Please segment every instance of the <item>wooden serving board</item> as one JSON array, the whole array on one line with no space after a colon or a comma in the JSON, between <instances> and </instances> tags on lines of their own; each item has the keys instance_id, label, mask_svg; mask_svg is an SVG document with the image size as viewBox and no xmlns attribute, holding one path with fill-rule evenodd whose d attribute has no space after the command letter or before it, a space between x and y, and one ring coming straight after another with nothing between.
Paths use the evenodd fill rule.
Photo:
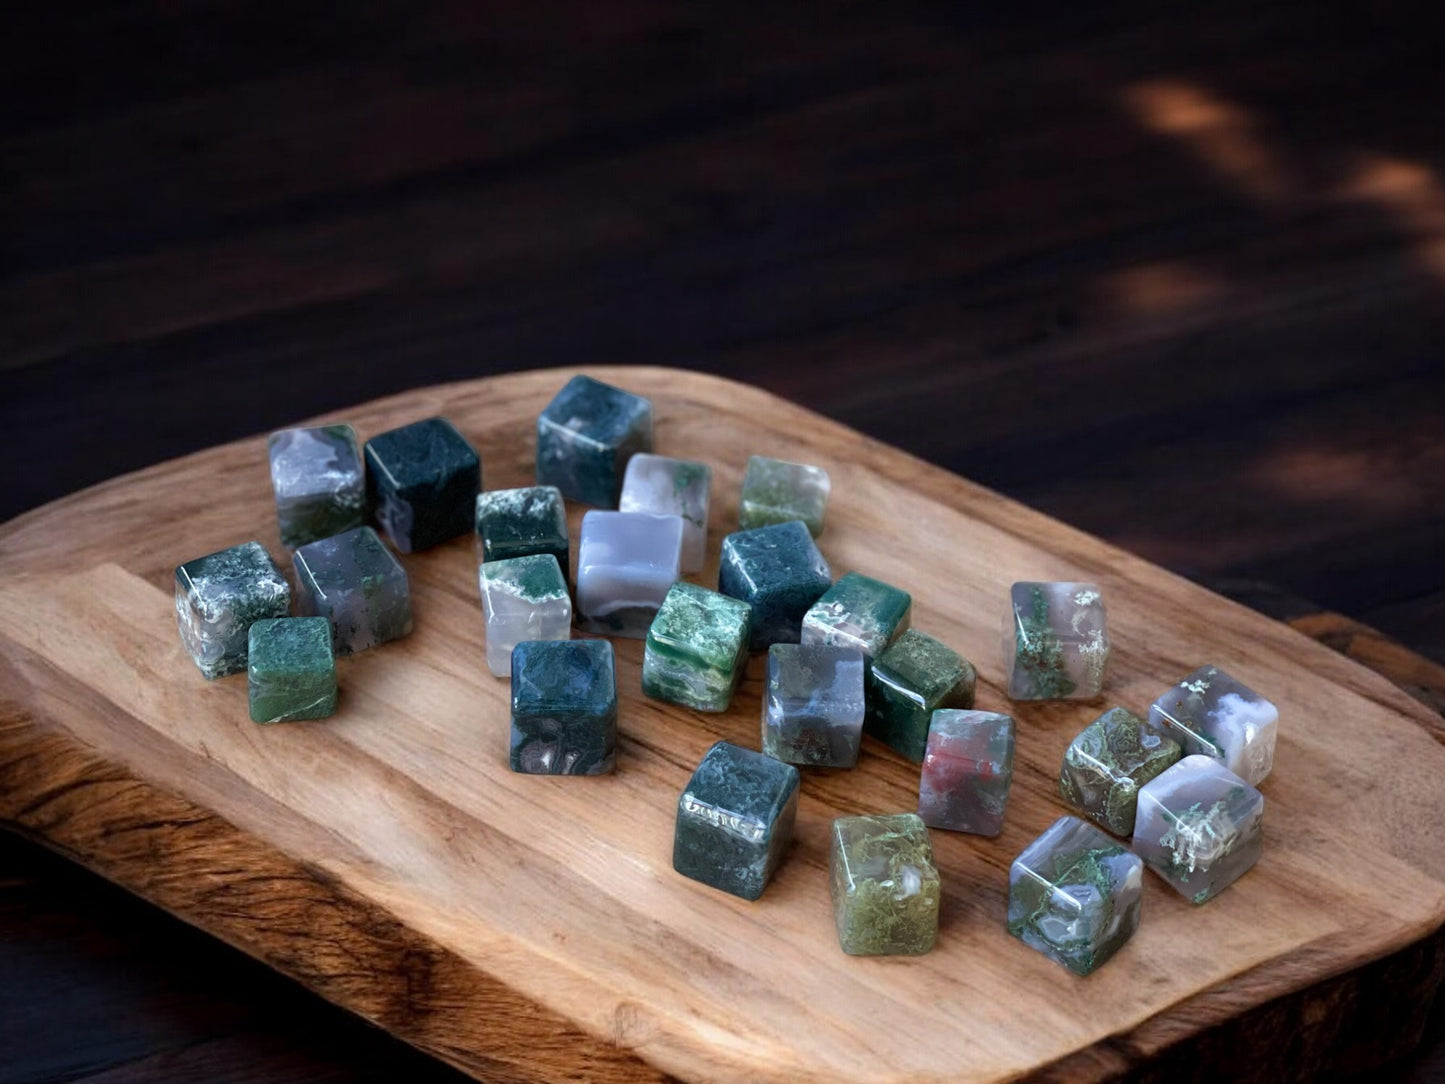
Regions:
<instances>
[{"instance_id":1,"label":"wooden serving board","mask_svg":"<svg viewBox=\"0 0 1445 1084\"><path fill-rule=\"evenodd\" d=\"M593 374L653 399L658 452L709 461L716 471L708 568L698 581L715 583L718 540L736 525L736 493L747 454L761 451L826 467L834 488L821 545L836 574L857 568L912 591L915 625L942 638L978 665L980 707L1011 711L1020 723L1015 786L1000 839L933 833L945 891L938 948L921 958L847 958L837 946L827 892L827 828L834 815L914 809L918 770L870 740L856 771L806 773L793 852L760 901L749 904L674 875L669 858L676 797L704 750L719 737L757 746L761 659L754 659L732 711L708 717L640 696L641 642L617 640L622 734L616 775L592 779L526 777L507 770L508 686L487 673L471 539L408 558L417 628L410 638L341 662L341 709L330 721L261 727L248 722L244 675L206 683L179 646L170 580L178 562L255 537L280 554L262 436L211 450L100 485L0 528L0 818L454 1065L489 1080L650 1079L873 1081L1107 1077L1259 1006L1437 938L1445 912L1445 835L1440 830L1445 757L1438 720L1380 677L1290 629L981 488L755 389L677 370L595 369ZM1004 932L1008 863L1061 812L1055 778L1065 744L1103 705L1009 703L1001 694L1000 622L1014 579L1087 579L1103 586L1114 644L1105 701L1138 710L1202 662L1219 664L1279 704L1280 743L1267 794L1266 851L1257 868L1212 903L1195 908L1150 875L1139 934L1096 975L1079 980ZM571 373L547 370L418 391L327 417L352 422L362 436L443 412L481 449L488 488L530 481L535 416Z\"/></svg>"}]
</instances>

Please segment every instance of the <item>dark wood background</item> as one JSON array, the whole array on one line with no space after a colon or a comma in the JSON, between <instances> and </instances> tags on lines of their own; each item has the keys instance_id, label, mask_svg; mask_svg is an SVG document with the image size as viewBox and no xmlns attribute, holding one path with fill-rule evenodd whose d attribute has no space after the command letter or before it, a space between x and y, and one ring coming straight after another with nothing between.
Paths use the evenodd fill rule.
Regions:
<instances>
[{"instance_id":1,"label":"dark wood background","mask_svg":"<svg viewBox=\"0 0 1445 1084\"><path fill-rule=\"evenodd\" d=\"M258 5L118 2L100 6L30 4L8 13L0 51L0 427L8 437L0 520L116 473L406 387L520 368L636 361L717 371L776 391L1282 616L1319 608L1350 614L1445 662L1445 71L1440 4L972 5L938 2L753 4L614 2ZM453 1075L178 922L21 841L0 836L0 1081L453 1080ZM1438 1012L1424 1053L1391 1068L1396 1080L1445 1079Z\"/></svg>"}]
</instances>

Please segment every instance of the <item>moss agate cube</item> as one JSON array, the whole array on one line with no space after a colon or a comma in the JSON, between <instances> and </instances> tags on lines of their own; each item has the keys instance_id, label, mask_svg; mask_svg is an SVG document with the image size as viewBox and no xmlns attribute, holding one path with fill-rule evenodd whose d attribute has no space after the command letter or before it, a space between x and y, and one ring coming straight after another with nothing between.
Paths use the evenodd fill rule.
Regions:
<instances>
[{"instance_id":1,"label":"moss agate cube","mask_svg":"<svg viewBox=\"0 0 1445 1084\"><path fill-rule=\"evenodd\" d=\"M632 455L627 465L618 507L620 511L680 516L683 521L683 539L680 568L685 574L701 571L706 563L706 547L709 515L711 468L702 463L646 453Z\"/></svg>"},{"instance_id":2,"label":"moss agate cube","mask_svg":"<svg viewBox=\"0 0 1445 1084\"><path fill-rule=\"evenodd\" d=\"M1011 588L1011 611L1004 639L1005 664L1008 677L1007 695L1014 700L1097 699L1101 694L1109 651L1106 615L1099 589L1094 584L1067 582L1018 582Z\"/></svg>"},{"instance_id":3,"label":"moss agate cube","mask_svg":"<svg viewBox=\"0 0 1445 1084\"><path fill-rule=\"evenodd\" d=\"M940 709L972 709L977 675L973 665L936 639L915 629L908 629L870 665L867 690L868 708L865 731L917 764L923 761L933 713Z\"/></svg>"},{"instance_id":4,"label":"moss agate cube","mask_svg":"<svg viewBox=\"0 0 1445 1084\"><path fill-rule=\"evenodd\" d=\"M1114 834L1128 837L1133 831L1139 788L1179 760L1182 754L1179 744L1149 728L1142 719L1121 708L1113 708L1099 717L1074 738L1065 752L1059 780L1060 793L1065 801Z\"/></svg>"},{"instance_id":5,"label":"moss agate cube","mask_svg":"<svg viewBox=\"0 0 1445 1084\"><path fill-rule=\"evenodd\" d=\"M1010 869L1007 927L1013 936L1079 975L1089 974L1115 954L1135 932L1140 921L1143 862L1120 843L1076 816L1063 816L1036 839L1013 862Z\"/></svg>"},{"instance_id":6,"label":"moss agate cube","mask_svg":"<svg viewBox=\"0 0 1445 1084\"><path fill-rule=\"evenodd\" d=\"M747 660L751 610L745 603L690 583L678 582L671 586L646 635L641 681L644 695L705 712L721 712L727 710L743 672Z\"/></svg>"},{"instance_id":7,"label":"moss agate cube","mask_svg":"<svg viewBox=\"0 0 1445 1084\"><path fill-rule=\"evenodd\" d=\"M1263 794L1213 758L1195 754L1182 759L1148 783L1140 790L1133 839L1134 851L1171 886L1197 905L1209 900L1244 874L1258 861L1262 848Z\"/></svg>"},{"instance_id":8,"label":"moss agate cube","mask_svg":"<svg viewBox=\"0 0 1445 1084\"><path fill-rule=\"evenodd\" d=\"M817 767L851 768L857 763L865 711L865 659L858 648L824 645L773 644L769 649L766 687L762 713L762 746L764 753L786 763Z\"/></svg>"},{"instance_id":9,"label":"moss agate cube","mask_svg":"<svg viewBox=\"0 0 1445 1084\"><path fill-rule=\"evenodd\" d=\"M682 524L680 517L592 510L584 515L580 533L577 580L576 609L584 627L597 634L645 638L670 588L679 580Z\"/></svg>"},{"instance_id":10,"label":"moss agate cube","mask_svg":"<svg viewBox=\"0 0 1445 1084\"><path fill-rule=\"evenodd\" d=\"M941 894L940 881L927 828L915 813L842 817L832 823L830 865L830 892L839 942L844 952L851 955L914 955L928 952L936 942Z\"/></svg>"},{"instance_id":11,"label":"moss agate cube","mask_svg":"<svg viewBox=\"0 0 1445 1084\"><path fill-rule=\"evenodd\" d=\"M805 526L796 520L770 526L736 532L723 539L719 572L719 592L748 603L752 610L750 648L754 651L764 650L774 643L798 643L801 638L801 624L804 614L831 586L830 569Z\"/></svg>"},{"instance_id":12,"label":"moss agate cube","mask_svg":"<svg viewBox=\"0 0 1445 1084\"><path fill-rule=\"evenodd\" d=\"M1149 713L1150 726L1180 743L1185 755L1209 755L1250 784L1257 785L1271 772L1276 743L1278 714L1275 705L1215 666L1204 666L1192 673L1154 702Z\"/></svg>"},{"instance_id":13,"label":"moss agate cube","mask_svg":"<svg viewBox=\"0 0 1445 1084\"><path fill-rule=\"evenodd\" d=\"M560 491L550 485L481 492L476 496L475 515L476 550L478 562L489 562L536 555L550 554L555 558L565 578L570 574L570 551L567 519L564 501Z\"/></svg>"},{"instance_id":14,"label":"moss agate cube","mask_svg":"<svg viewBox=\"0 0 1445 1084\"><path fill-rule=\"evenodd\" d=\"M334 652L346 656L407 635L412 631L412 614L408 580L403 567L370 526L364 526L300 547L292 554L302 614L325 617L332 623Z\"/></svg>"},{"instance_id":15,"label":"moss agate cube","mask_svg":"<svg viewBox=\"0 0 1445 1084\"><path fill-rule=\"evenodd\" d=\"M250 719L259 723L320 719L334 714L337 703L337 683L330 623L323 617L287 617L254 622L249 631L248 688Z\"/></svg>"},{"instance_id":16,"label":"moss agate cube","mask_svg":"<svg viewBox=\"0 0 1445 1084\"><path fill-rule=\"evenodd\" d=\"M1000 834L1012 780L1016 729L1014 720L1008 715L984 711L945 709L934 711L929 729L920 781L918 813L927 826L991 837Z\"/></svg>"},{"instance_id":17,"label":"moss agate cube","mask_svg":"<svg viewBox=\"0 0 1445 1084\"><path fill-rule=\"evenodd\" d=\"M250 627L256 620L285 617L290 611L291 588L261 543L252 541L183 563L174 571L175 603L180 639L204 677L212 679L246 670Z\"/></svg>"},{"instance_id":18,"label":"moss agate cube","mask_svg":"<svg viewBox=\"0 0 1445 1084\"><path fill-rule=\"evenodd\" d=\"M510 767L521 774L596 775L614 770L617 723L617 703L614 654L611 644L604 640L571 640L563 641L522 641L513 649L511 681L512 705Z\"/></svg>"},{"instance_id":19,"label":"moss agate cube","mask_svg":"<svg viewBox=\"0 0 1445 1084\"><path fill-rule=\"evenodd\" d=\"M652 450L652 406L647 399L579 374L569 381L539 416L537 426L536 483L556 486L566 498L601 508L615 509L618 504L625 468L631 455Z\"/></svg>"},{"instance_id":20,"label":"moss agate cube","mask_svg":"<svg viewBox=\"0 0 1445 1084\"><path fill-rule=\"evenodd\" d=\"M367 489L373 517L395 547L402 553L418 552L472 531L476 497L482 482L480 457L472 446L445 417L432 417L391 430L366 441Z\"/></svg>"},{"instance_id":21,"label":"moss agate cube","mask_svg":"<svg viewBox=\"0 0 1445 1084\"><path fill-rule=\"evenodd\" d=\"M911 608L911 596L898 588L856 572L848 572L832 585L804 615L801 626L801 642L805 644L828 644L860 649L871 663L894 639L908 628Z\"/></svg>"},{"instance_id":22,"label":"moss agate cube","mask_svg":"<svg viewBox=\"0 0 1445 1084\"><path fill-rule=\"evenodd\" d=\"M290 429L274 432L268 440L268 454L282 545L290 549L364 524L366 499L364 475L354 431L348 424Z\"/></svg>"},{"instance_id":23,"label":"moss agate cube","mask_svg":"<svg viewBox=\"0 0 1445 1084\"><path fill-rule=\"evenodd\" d=\"M758 899L784 857L793 835L800 779L798 769L754 751L720 740L707 751L678 800L673 853L673 868L684 876L748 900Z\"/></svg>"},{"instance_id":24,"label":"moss agate cube","mask_svg":"<svg viewBox=\"0 0 1445 1084\"><path fill-rule=\"evenodd\" d=\"M552 554L539 554L483 563L479 568L479 583L486 625L486 657L489 670L494 676L507 677L511 674L512 651L517 643L529 640L568 640L571 634L572 608L566 582L556 559Z\"/></svg>"},{"instance_id":25,"label":"moss agate cube","mask_svg":"<svg viewBox=\"0 0 1445 1084\"><path fill-rule=\"evenodd\" d=\"M754 455L749 458L742 483L740 503L739 525L742 530L795 520L803 522L812 536L816 537L822 532L830 485L829 477L825 471L817 467Z\"/></svg>"}]
</instances>

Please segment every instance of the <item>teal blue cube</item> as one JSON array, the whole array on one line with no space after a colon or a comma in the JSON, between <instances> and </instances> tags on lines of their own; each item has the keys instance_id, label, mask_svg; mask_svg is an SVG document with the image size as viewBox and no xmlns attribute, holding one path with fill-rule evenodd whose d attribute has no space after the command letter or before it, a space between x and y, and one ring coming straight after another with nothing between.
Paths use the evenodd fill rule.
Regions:
<instances>
[{"instance_id":1,"label":"teal blue cube","mask_svg":"<svg viewBox=\"0 0 1445 1084\"><path fill-rule=\"evenodd\" d=\"M259 620L250 626L248 672L249 710L252 721L263 723L318 719L334 714L337 704L337 682L330 621L318 616Z\"/></svg>"},{"instance_id":2,"label":"teal blue cube","mask_svg":"<svg viewBox=\"0 0 1445 1084\"><path fill-rule=\"evenodd\" d=\"M649 400L580 374L569 381L539 416L537 426L536 483L557 487L566 498L599 508L614 509L618 506L627 462L634 453L651 451L653 416Z\"/></svg>"},{"instance_id":3,"label":"teal blue cube","mask_svg":"<svg viewBox=\"0 0 1445 1084\"><path fill-rule=\"evenodd\" d=\"M399 552L410 553L423 550L472 531L476 497L482 480L480 456L449 420L436 416L391 430L365 442L367 496L372 516Z\"/></svg>"},{"instance_id":4,"label":"teal blue cube","mask_svg":"<svg viewBox=\"0 0 1445 1084\"><path fill-rule=\"evenodd\" d=\"M595 775L614 770L617 729L617 700L613 646L606 640L531 641L518 642L512 652L511 689L512 694L511 769L524 774Z\"/></svg>"},{"instance_id":5,"label":"teal blue cube","mask_svg":"<svg viewBox=\"0 0 1445 1084\"><path fill-rule=\"evenodd\" d=\"M802 619L809 609L831 587L831 571L803 522L794 520L774 525L735 532L723 539L719 571L719 592L747 603L752 611L750 650L763 651L774 643L800 643Z\"/></svg>"}]
</instances>

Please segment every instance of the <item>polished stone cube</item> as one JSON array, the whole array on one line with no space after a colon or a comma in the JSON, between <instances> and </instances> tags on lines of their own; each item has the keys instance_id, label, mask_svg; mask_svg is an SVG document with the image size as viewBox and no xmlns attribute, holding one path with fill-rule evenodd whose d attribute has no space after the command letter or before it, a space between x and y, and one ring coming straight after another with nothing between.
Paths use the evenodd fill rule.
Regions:
<instances>
[{"instance_id":1,"label":"polished stone cube","mask_svg":"<svg viewBox=\"0 0 1445 1084\"><path fill-rule=\"evenodd\" d=\"M1262 849L1263 794L1209 755L1188 755L1141 788L1133 837L1133 850L1170 885L1197 905L1211 899L1256 864Z\"/></svg>"},{"instance_id":2,"label":"polished stone cube","mask_svg":"<svg viewBox=\"0 0 1445 1084\"><path fill-rule=\"evenodd\" d=\"M916 814L847 816L834 820L831 833L830 890L839 942L844 952L851 955L917 955L931 950L937 938L941 889L928 830Z\"/></svg>"},{"instance_id":3,"label":"polished stone cube","mask_svg":"<svg viewBox=\"0 0 1445 1084\"><path fill-rule=\"evenodd\" d=\"M782 860L793 836L800 780L797 768L722 740L708 750L678 800L672 864L677 873L750 901L759 898Z\"/></svg>"},{"instance_id":4,"label":"polished stone cube","mask_svg":"<svg viewBox=\"0 0 1445 1084\"><path fill-rule=\"evenodd\" d=\"M250 719L259 723L320 719L335 714L337 702L337 683L330 623L323 617L286 617L256 621L249 629L248 685Z\"/></svg>"},{"instance_id":5,"label":"polished stone cube","mask_svg":"<svg viewBox=\"0 0 1445 1084\"><path fill-rule=\"evenodd\" d=\"M812 536L817 537L823 530L825 512L830 489L830 479L825 471L817 467L754 455L749 458L742 483L740 503L739 525L742 530L795 520L803 521Z\"/></svg>"},{"instance_id":6,"label":"polished stone cube","mask_svg":"<svg viewBox=\"0 0 1445 1084\"><path fill-rule=\"evenodd\" d=\"M1149 725L1181 744L1185 755L1210 755L1251 785L1257 785L1271 772L1276 743L1278 712L1274 704L1215 666L1202 666L1155 701L1149 712Z\"/></svg>"},{"instance_id":7,"label":"polished stone cube","mask_svg":"<svg viewBox=\"0 0 1445 1084\"><path fill-rule=\"evenodd\" d=\"M1065 801L1114 834L1127 837L1133 833L1139 788L1179 760L1182 754L1179 744L1149 728L1142 719L1122 708L1113 708L1101 715L1073 739L1065 753L1059 779L1060 794Z\"/></svg>"},{"instance_id":8,"label":"polished stone cube","mask_svg":"<svg viewBox=\"0 0 1445 1084\"><path fill-rule=\"evenodd\" d=\"M929 827L996 837L1001 830L1012 779L1016 729L1014 721L1009 715L975 710L942 709L934 712L930 724L920 780L918 813Z\"/></svg>"},{"instance_id":9,"label":"polished stone cube","mask_svg":"<svg viewBox=\"0 0 1445 1084\"><path fill-rule=\"evenodd\" d=\"M524 774L599 775L614 770L617 723L617 700L613 646L606 640L529 641L518 642L512 653L512 680L511 769Z\"/></svg>"},{"instance_id":10,"label":"polished stone cube","mask_svg":"<svg viewBox=\"0 0 1445 1084\"><path fill-rule=\"evenodd\" d=\"M727 710L747 662L751 610L745 603L690 583L680 581L671 586L647 633L641 679L643 693L648 696L705 712L719 712Z\"/></svg>"},{"instance_id":11,"label":"polished stone cube","mask_svg":"<svg viewBox=\"0 0 1445 1084\"><path fill-rule=\"evenodd\" d=\"M711 468L702 463L646 453L632 455L627 465L619 505L619 511L681 516L683 521L682 572L689 573L701 571L705 565L710 496Z\"/></svg>"},{"instance_id":12,"label":"polished stone cube","mask_svg":"<svg viewBox=\"0 0 1445 1084\"><path fill-rule=\"evenodd\" d=\"M898 588L856 572L847 572L803 615L800 640L805 644L828 644L852 647L861 650L870 662L910 626L911 596Z\"/></svg>"},{"instance_id":13,"label":"polished stone cube","mask_svg":"<svg viewBox=\"0 0 1445 1084\"><path fill-rule=\"evenodd\" d=\"M536 482L557 487L566 498L601 508L617 508L626 465L633 454L652 450L652 406L647 399L579 374L569 381L539 416L537 427Z\"/></svg>"},{"instance_id":14,"label":"polished stone cube","mask_svg":"<svg viewBox=\"0 0 1445 1084\"><path fill-rule=\"evenodd\" d=\"M1094 584L1065 582L1018 582L1011 588L1011 612L1003 641L1008 682L1007 695L1014 700L1095 699L1101 695L1109 649L1105 610L1099 589Z\"/></svg>"},{"instance_id":15,"label":"polished stone cube","mask_svg":"<svg viewBox=\"0 0 1445 1084\"><path fill-rule=\"evenodd\" d=\"M551 486L534 486L483 492L477 495L475 510L475 542L478 562L485 562L545 554L554 556L564 576L570 575L570 554L568 526L564 501L559 490Z\"/></svg>"},{"instance_id":16,"label":"polished stone cube","mask_svg":"<svg viewBox=\"0 0 1445 1084\"><path fill-rule=\"evenodd\" d=\"M259 619L285 617L290 610L291 588L261 543L252 541L181 564L174 572L175 604L181 641L204 676L211 679L242 671L247 667L249 626Z\"/></svg>"},{"instance_id":17,"label":"polished stone cube","mask_svg":"<svg viewBox=\"0 0 1445 1084\"><path fill-rule=\"evenodd\" d=\"M474 530L475 499L483 481L479 454L446 418L433 417L385 432L366 442L367 489L373 517L395 547L402 553L418 552Z\"/></svg>"},{"instance_id":18,"label":"polished stone cube","mask_svg":"<svg viewBox=\"0 0 1445 1084\"><path fill-rule=\"evenodd\" d=\"M371 527L364 526L297 548L292 557L298 585L300 609L303 614L326 617L332 624L334 652L346 656L407 635L412 631L412 612L407 576L400 563Z\"/></svg>"},{"instance_id":19,"label":"polished stone cube","mask_svg":"<svg viewBox=\"0 0 1445 1084\"><path fill-rule=\"evenodd\" d=\"M556 558L550 553L485 562L479 566L479 583L486 625L486 657L489 670L495 677L510 676L512 651L517 643L530 640L565 641L571 637L572 607L566 583Z\"/></svg>"},{"instance_id":20,"label":"polished stone cube","mask_svg":"<svg viewBox=\"0 0 1445 1084\"><path fill-rule=\"evenodd\" d=\"M830 569L805 526L796 520L770 526L736 532L723 539L719 572L719 591L750 604L752 611L750 650L761 651L775 643L799 643L803 616L831 585Z\"/></svg>"},{"instance_id":21,"label":"polished stone cube","mask_svg":"<svg viewBox=\"0 0 1445 1084\"><path fill-rule=\"evenodd\" d=\"M855 647L824 645L774 644L769 649L766 687L762 710L762 749L766 754L786 763L818 767L852 768L857 762L865 710L865 663L863 653Z\"/></svg>"},{"instance_id":22,"label":"polished stone cube","mask_svg":"<svg viewBox=\"0 0 1445 1084\"><path fill-rule=\"evenodd\" d=\"M909 629L870 664L867 692L868 706L865 731L917 764L923 761L933 713L940 709L971 709L974 703L976 672L972 664L936 639L916 629Z\"/></svg>"},{"instance_id":23,"label":"polished stone cube","mask_svg":"<svg viewBox=\"0 0 1445 1084\"><path fill-rule=\"evenodd\" d=\"M584 628L595 633L644 639L671 586L678 580L682 535L681 517L607 511L590 511L584 515L581 527L578 562L576 608Z\"/></svg>"},{"instance_id":24,"label":"polished stone cube","mask_svg":"<svg viewBox=\"0 0 1445 1084\"><path fill-rule=\"evenodd\" d=\"M290 549L364 524L366 499L364 474L354 431L348 424L289 429L273 433L268 440L268 453L282 546Z\"/></svg>"},{"instance_id":25,"label":"polished stone cube","mask_svg":"<svg viewBox=\"0 0 1445 1084\"><path fill-rule=\"evenodd\" d=\"M1063 816L1036 839L1013 862L1010 869L1007 927L1011 934L1077 974L1088 975L1121 949L1138 927L1141 912L1143 861L1120 843L1076 816Z\"/></svg>"}]
</instances>

